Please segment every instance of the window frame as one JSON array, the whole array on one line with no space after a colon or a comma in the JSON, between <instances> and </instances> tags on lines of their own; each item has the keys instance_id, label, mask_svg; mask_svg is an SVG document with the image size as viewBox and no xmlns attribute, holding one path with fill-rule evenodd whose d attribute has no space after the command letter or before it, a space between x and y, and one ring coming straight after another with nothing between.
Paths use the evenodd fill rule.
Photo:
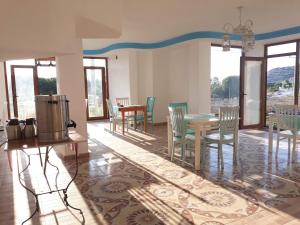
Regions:
<instances>
[{"instance_id":1,"label":"window frame","mask_svg":"<svg viewBox=\"0 0 300 225\"><path fill-rule=\"evenodd\" d=\"M268 64L268 59L271 58L277 58L287 56L296 56L295 63L295 71L294 98L294 104L297 105L298 105L299 95L298 97L299 89L299 55L300 39L293 39L295 40L290 40L278 42L270 43L264 45L264 56L266 64L265 67L265 78L267 81L267 76L268 70L267 72ZM284 44L288 44L291 43L296 43L296 50L295 52L291 52L276 54L268 55L268 47L276 46ZM265 100L265 109L267 105L267 82L265 82L265 94L264 92Z\"/></svg>"},{"instance_id":2,"label":"window frame","mask_svg":"<svg viewBox=\"0 0 300 225\"><path fill-rule=\"evenodd\" d=\"M105 60L105 80L105 88L104 92L105 98L109 99L109 81L108 64L108 57L104 57L90 56L83 56L83 59L101 59ZM104 116L100 118L88 118L88 112L87 115L87 120L97 120L108 119L109 115L108 110L106 104L106 102L103 103ZM85 68L94 69L92 68L96 69L100 67L98 66L83 66L85 72ZM85 79L85 90L86 88L86 77ZM86 89L85 92L86 94ZM85 77L85 74L84 75Z\"/></svg>"},{"instance_id":3,"label":"window frame","mask_svg":"<svg viewBox=\"0 0 300 225\"><path fill-rule=\"evenodd\" d=\"M34 64L30 65L23 65L19 64L15 65L11 65L11 66L16 67L26 67L31 66L35 68L34 71L34 75L38 80L38 66L47 67L57 66L51 63L48 65L44 65L38 64L38 60L42 60L47 61L47 60L52 61L56 61L55 57L49 57L47 58L33 58L34 62ZM7 61L4 61L4 74L6 94L7 108L8 119L11 119L12 117L10 113L15 111L15 105L12 110L10 106L9 91L8 82L7 75L8 77L7 70ZM37 81L34 81L35 90L39 90ZM13 86L9 87L13 90ZM11 77L12 73L12 71L10 75Z\"/></svg>"}]
</instances>

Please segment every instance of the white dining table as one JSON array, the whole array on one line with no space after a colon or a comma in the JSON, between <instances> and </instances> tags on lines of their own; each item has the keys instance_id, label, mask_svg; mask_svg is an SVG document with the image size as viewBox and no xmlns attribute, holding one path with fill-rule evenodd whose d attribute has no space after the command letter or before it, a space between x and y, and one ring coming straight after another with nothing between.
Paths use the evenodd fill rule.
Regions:
<instances>
[{"instance_id":1,"label":"white dining table","mask_svg":"<svg viewBox=\"0 0 300 225\"><path fill-rule=\"evenodd\" d=\"M194 152L195 156L194 168L196 171L200 171L201 167L201 136L202 132L205 132L214 128L218 125L220 119L213 114L186 114L184 118L188 123L189 128L191 128L195 130L195 148ZM171 157L173 136L172 131L171 124L169 116L167 117L168 129L168 155Z\"/></svg>"}]
</instances>

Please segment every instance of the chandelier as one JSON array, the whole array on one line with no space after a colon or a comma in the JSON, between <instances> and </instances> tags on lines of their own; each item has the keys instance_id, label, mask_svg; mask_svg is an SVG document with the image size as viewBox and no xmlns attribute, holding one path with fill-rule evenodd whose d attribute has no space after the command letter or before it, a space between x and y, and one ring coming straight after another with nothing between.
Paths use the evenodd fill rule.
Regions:
<instances>
[{"instance_id":1,"label":"chandelier","mask_svg":"<svg viewBox=\"0 0 300 225\"><path fill-rule=\"evenodd\" d=\"M247 52L252 49L254 48L255 42L255 36L252 30L253 25L253 21L248 19L248 21L247 19L243 25L242 22L242 11L243 7L242 6L238 7L239 13L239 23L235 28L232 24L228 23L227 22L224 26L224 33L222 47L223 47L223 51L230 51L231 45L230 38L232 34L238 35L241 37L242 45L242 50L243 52Z\"/></svg>"}]
</instances>

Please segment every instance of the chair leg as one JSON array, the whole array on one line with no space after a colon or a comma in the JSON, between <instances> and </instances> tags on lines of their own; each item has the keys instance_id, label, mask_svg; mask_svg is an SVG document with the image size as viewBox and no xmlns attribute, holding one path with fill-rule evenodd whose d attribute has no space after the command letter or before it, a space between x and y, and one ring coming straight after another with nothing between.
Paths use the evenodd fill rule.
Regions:
<instances>
[{"instance_id":1,"label":"chair leg","mask_svg":"<svg viewBox=\"0 0 300 225\"><path fill-rule=\"evenodd\" d=\"M237 155L238 147L238 136L239 135L235 134L234 141L234 148L233 146L234 150L233 148L235 156Z\"/></svg>"},{"instance_id":2,"label":"chair leg","mask_svg":"<svg viewBox=\"0 0 300 225\"><path fill-rule=\"evenodd\" d=\"M278 155L279 145L280 138L279 131L277 131L277 137L276 150L276 155Z\"/></svg>"},{"instance_id":3,"label":"chair leg","mask_svg":"<svg viewBox=\"0 0 300 225\"><path fill-rule=\"evenodd\" d=\"M174 157L175 150L175 146L174 142L172 142L171 151L171 161L173 161Z\"/></svg>"},{"instance_id":4,"label":"chair leg","mask_svg":"<svg viewBox=\"0 0 300 225\"><path fill-rule=\"evenodd\" d=\"M116 132L116 122L117 121L113 120L113 133Z\"/></svg>"},{"instance_id":5,"label":"chair leg","mask_svg":"<svg viewBox=\"0 0 300 225\"><path fill-rule=\"evenodd\" d=\"M222 170L224 167L223 154L222 149L222 145L220 142L218 145L218 155L221 155L219 156L220 158L221 166Z\"/></svg>"},{"instance_id":6,"label":"chair leg","mask_svg":"<svg viewBox=\"0 0 300 225\"><path fill-rule=\"evenodd\" d=\"M288 140L288 152L290 152L291 139L289 137Z\"/></svg>"},{"instance_id":7,"label":"chair leg","mask_svg":"<svg viewBox=\"0 0 300 225\"><path fill-rule=\"evenodd\" d=\"M292 149L293 153L294 154L296 150L296 142L297 138L295 135L293 138L293 151Z\"/></svg>"},{"instance_id":8,"label":"chair leg","mask_svg":"<svg viewBox=\"0 0 300 225\"><path fill-rule=\"evenodd\" d=\"M186 143L182 144L182 159L185 163L186 159ZM183 165L185 164L183 163L182 163Z\"/></svg>"}]
</instances>

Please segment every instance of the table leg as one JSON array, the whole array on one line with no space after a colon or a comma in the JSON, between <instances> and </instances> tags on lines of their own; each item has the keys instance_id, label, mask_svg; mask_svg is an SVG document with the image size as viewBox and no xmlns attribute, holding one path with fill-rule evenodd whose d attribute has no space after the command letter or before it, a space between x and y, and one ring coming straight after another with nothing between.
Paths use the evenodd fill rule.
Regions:
<instances>
[{"instance_id":1,"label":"table leg","mask_svg":"<svg viewBox=\"0 0 300 225\"><path fill-rule=\"evenodd\" d=\"M144 109L144 132L146 132L147 126L147 111L148 110Z\"/></svg>"},{"instance_id":2,"label":"table leg","mask_svg":"<svg viewBox=\"0 0 300 225\"><path fill-rule=\"evenodd\" d=\"M43 167L42 157L40 147L38 147L39 155L40 159L41 167Z\"/></svg>"},{"instance_id":3,"label":"table leg","mask_svg":"<svg viewBox=\"0 0 300 225\"><path fill-rule=\"evenodd\" d=\"M125 113L126 112L122 111L122 134L124 135L125 119Z\"/></svg>"},{"instance_id":4,"label":"table leg","mask_svg":"<svg viewBox=\"0 0 300 225\"><path fill-rule=\"evenodd\" d=\"M200 171L200 167L201 153L201 129L198 127L196 127L195 130L195 169L196 171Z\"/></svg>"},{"instance_id":5,"label":"table leg","mask_svg":"<svg viewBox=\"0 0 300 225\"><path fill-rule=\"evenodd\" d=\"M269 148L269 152L272 152L273 148L273 127L274 125L270 120L269 125L269 142L268 140Z\"/></svg>"},{"instance_id":6,"label":"table leg","mask_svg":"<svg viewBox=\"0 0 300 225\"><path fill-rule=\"evenodd\" d=\"M11 172L12 170L12 151L7 151L7 156L10 169Z\"/></svg>"},{"instance_id":7,"label":"table leg","mask_svg":"<svg viewBox=\"0 0 300 225\"><path fill-rule=\"evenodd\" d=\"M46 150L45 157L44 166L44 170L43 168L44 176L46 174L46 170L47 164L49 157L49 148L47 145Z\"/></svg>"},{"instance_id":8,"label":"table leg","mask_svg":"<svg viewBox=\"0 0 300 225\"><path fill-rule=\"evenodd\" d=\"M134 128L136 131L137 127L137 111L134 111Z\"/></svg>"},{"instance_id":9,"label":"table leg","mask_svg":"<svg viewBox=\"0 0 300 225\"><path fill-rule=\"evenodd\" d=\"M38 212L39 212L40 208L39 204L38 195L32 190L27 187L26 186L21 180L21 174L26 170L27 170L30 164L30 157L22 148L21 150L28 158L28 163L22 171L20 171L20 163L19 154L17 151L17 161L18 179L20 184L24 189L32 194L35 198L36 207L32 214L31 214L29 218L22 222L22 225L26 223L28 221L33 218L34 215Z\"/></svg>"},{"instance_id":10,"label":"table leg","mask_svg":"<svg viewBox=\"0 0 300 225\"><path fill-rule=\"evenodd\" d=\"M172 129L170 121L170 119L168 116L167 121L167 128L168 136L167 134L168 138L168 156L171 157L172 151L172 140L173 142L172 137Z\"/></svg>"},{"instance_id":11,"label":"table leg","mask_svg":"<svg viewBox=\"0 0 300 225\"><path fill-rule=\"evenodd\" d=\"M63 199L66 206L78 211L79 211L80 215L81 213L82 219L82 224L85 224L85 218L81 209L75 207L71 205L70 204L68 201L68 196L67 192L69 187L71 184L75 179L78 173L78 145L77 143L73 143L72 146L72 148L75 152L76 167L74 176L73 176L65 189L63 189L64 199Z\"/></svg>"}]
</instances>

